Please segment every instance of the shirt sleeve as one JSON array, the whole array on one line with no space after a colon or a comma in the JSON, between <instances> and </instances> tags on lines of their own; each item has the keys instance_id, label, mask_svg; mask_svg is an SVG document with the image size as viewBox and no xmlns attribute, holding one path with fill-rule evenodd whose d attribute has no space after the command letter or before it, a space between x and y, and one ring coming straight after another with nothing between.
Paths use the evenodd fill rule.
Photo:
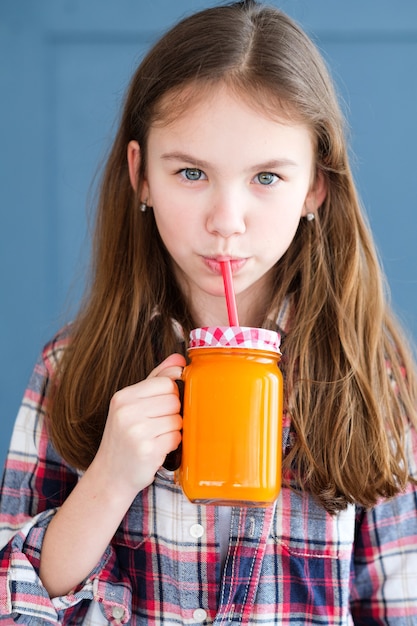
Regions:
<instances>
[{"instance_id":1,"label":"shirt sleeve","mask_svg":"<svg viewBox=\"0 0 417 626\"><path fill-rule=\"evenodd\" d=\"M57 509L67 497L78 481L79 473L62 459L54 449L48 437L45 422L45 407L48 383L52 372L66 341L58 339L47 346L36 365L17 417L3 475L0 500L0 624L20 623L29 626L43 624L66 624L79 623L91 608L91 603L97 603L105 623L124 624L130 619L131 591L129 581L119 574L114 550L109 546L102 558L88 578L67 596L51 599L39 578L40 553L45 532Z\"/></svg>"},{"instance_id":2,"label":"shirt sleeve","mask_svg":"<svg viewBox=\"0 0 417 626\"><path fill-rule=\"evenodd\" d=\"M355 549L352 573L351 610L355 625L404 626L417 623L417 487L410 483L405 491L391 499L382 501L369 511L358 510ZM408 459L411 475L417 479L417 432L410 426L407 433L407 447Z\"/></svg>"}]
</instances>

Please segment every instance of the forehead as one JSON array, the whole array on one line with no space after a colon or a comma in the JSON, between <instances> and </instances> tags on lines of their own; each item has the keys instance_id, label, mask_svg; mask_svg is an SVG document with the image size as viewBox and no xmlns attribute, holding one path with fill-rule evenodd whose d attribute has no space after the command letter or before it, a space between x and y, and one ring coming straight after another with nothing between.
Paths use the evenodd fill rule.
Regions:
<instances>
[{"instance_id":1,"label":"forehead","mask_svg":"<svg viewBox=\"0 0 417 626\"><path fill-rule=\"evenodd\" d=\"M219 95L227 94L233 99L244 104L259 115L282 123L303 124L307 125L301 116L290 103L278 94L264 88L239 84L226 79L214 81L194 81L189 84L172 89L161 98L154 107L151 126L160 126L169 125L184 114L202 107L208 102L215 102Z\"/></svg>"},{"instance_id":2,"label":"forehead","mask_svg":"<svg viewBox=\"0 0 417 626\"><path fill-rule=\"evenodd\" d=\"M228 155L240 156L240 152L249 153L261 157L263 153L271 153L271 158L277 155L284 156L284 152L290 154L293 159L308 159L312 157L314 142L309 128L289 114L289 109L277 103L274 109L271 101L266 105L264 101L242 96L225 85L216 85L210 90L198 91L193 87L177 93L175 98L171 97L162 102L156 118L151 127L148 140L154 147L156 142L164 146L176 145L180 148L190 146L200 154L204 152L212 158L220 152Z\"/></svg>"}]
</instances>

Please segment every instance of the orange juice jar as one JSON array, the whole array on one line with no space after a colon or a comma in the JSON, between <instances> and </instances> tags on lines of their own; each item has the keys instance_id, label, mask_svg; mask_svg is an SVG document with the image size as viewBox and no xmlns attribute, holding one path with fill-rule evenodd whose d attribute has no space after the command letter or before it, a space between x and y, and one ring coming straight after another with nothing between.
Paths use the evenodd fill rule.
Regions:
<instances>
[{"instance_id":1,"label":"orange juice jar","mask_svg":"<svg viewBox=\"0 0 417 626\"><path fill-rule=\"evenodd\" d=\"M192 502L221 505L266 506L278 497L281 485L282 407L283 387L281 371L278 366L280 337L276 332L264 329L239 327L212 327L192 330L189 351L190 363L183 371L184 386L182 458L179 474L179 481L185 494Z\"/></svg>"}]
</instances>

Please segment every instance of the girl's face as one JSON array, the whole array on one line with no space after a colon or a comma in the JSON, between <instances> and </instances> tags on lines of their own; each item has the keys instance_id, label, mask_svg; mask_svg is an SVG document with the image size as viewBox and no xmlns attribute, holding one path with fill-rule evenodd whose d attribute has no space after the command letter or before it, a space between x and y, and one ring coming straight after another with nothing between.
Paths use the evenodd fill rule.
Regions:
<instances>
[{"instance_id":1,"label":"girl's face","mask_svg":"<svg viewBox=\"0 0 417 626\"><path fill-rule=\"evenodd\" d=\"M141 196L153 209L159 233L172 258L175 274L190 303L195 320L201 325L228 324L225 305L220 260L231 260L239 316L241 325L258 325L263 316L263 307L268 295L273 267L290 246L302 216L317 209L325 198L325 186L322 178L315 179L314 147L311 135L306 126L264 116L226 88L219 86L209 99L200 100L169 124L152 126L148 136L146 176ZM141 150L136 142L131 142L127 151L132 183L135 187Z\"/></svg>"}]
</instances>

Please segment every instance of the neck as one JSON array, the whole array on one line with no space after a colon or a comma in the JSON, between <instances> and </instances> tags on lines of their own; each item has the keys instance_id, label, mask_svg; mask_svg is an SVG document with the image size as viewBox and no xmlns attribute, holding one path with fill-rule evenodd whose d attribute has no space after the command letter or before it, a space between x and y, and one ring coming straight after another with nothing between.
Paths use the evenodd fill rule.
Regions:
<instances>
[{"instance_id":1,"label":"neck","mask_svg":"<svg viewBox=\"0 0 417 626\"><path fill-rule=\"evenodd\" d=\"M229 326L229 322L225 300L222 296L218 298L211 298L209 302L201 303L195 303L193 307L193 316L196 322L199 327L212 326ZM254 299L251 294L245 292L238 295L236 299L239 318L239 325L246 327L260 327L265 317L266 304L264 299Z\"/></svg>"}]
</instances>

